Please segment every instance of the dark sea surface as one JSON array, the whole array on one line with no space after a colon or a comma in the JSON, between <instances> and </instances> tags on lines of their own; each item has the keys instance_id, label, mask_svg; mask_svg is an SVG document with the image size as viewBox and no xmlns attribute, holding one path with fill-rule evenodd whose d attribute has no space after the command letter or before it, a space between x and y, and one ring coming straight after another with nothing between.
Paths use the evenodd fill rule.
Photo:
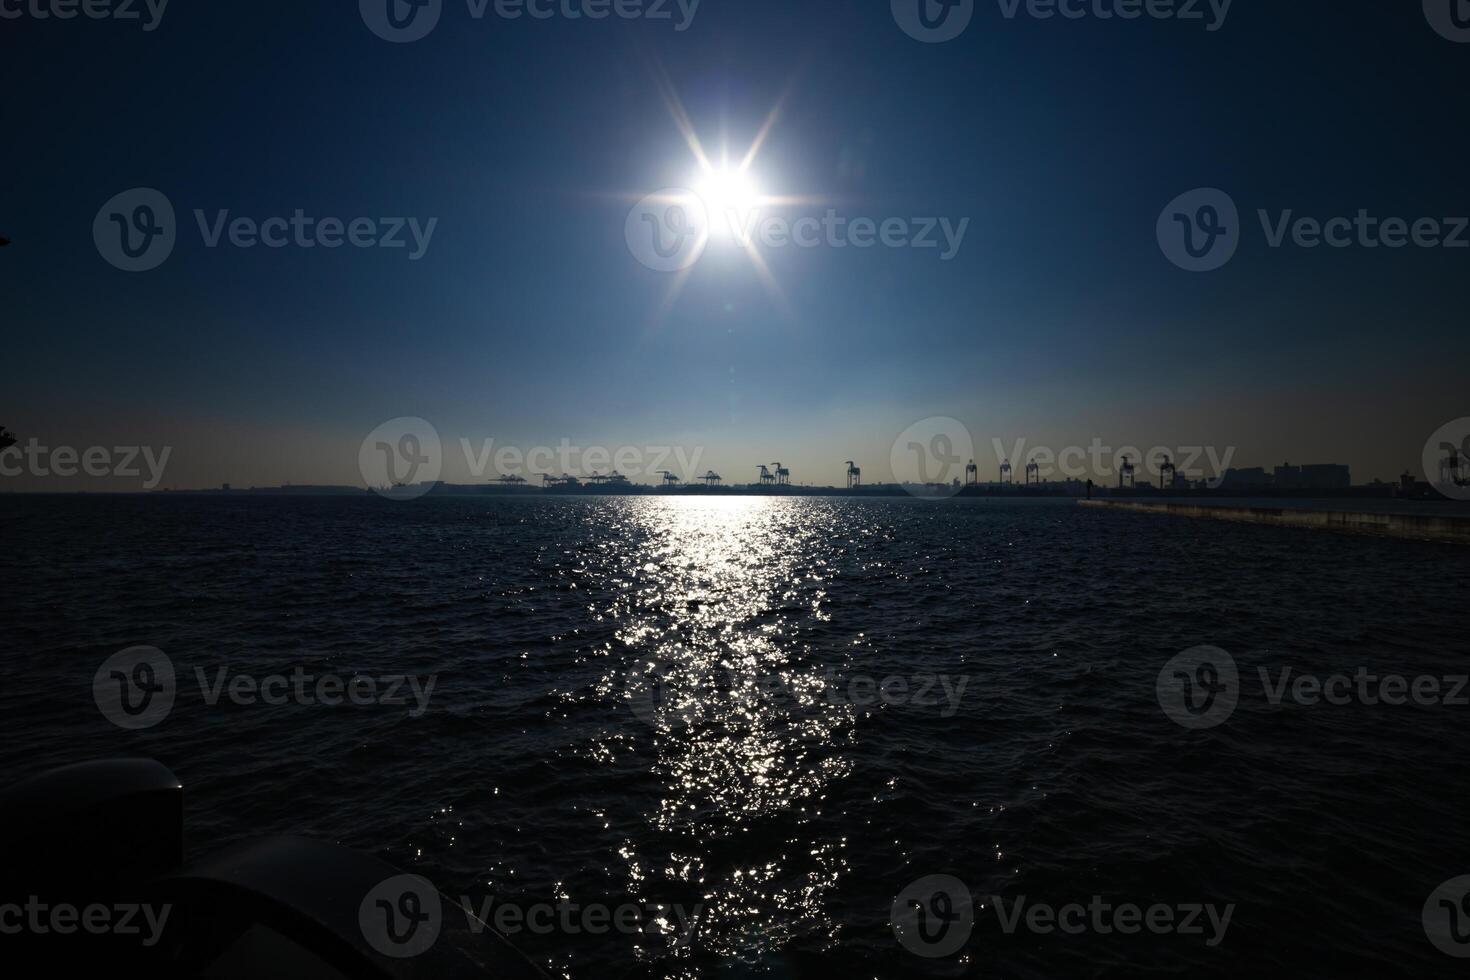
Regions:
<instances>
[{"instance_id":1,"label":"dark sea surface","mask_svg":"<svg viewBox=\"0 0 1470 980\"><path fill-rule=\"evenodd\" d=\"M8 781L63 763L125 754L157 757L184 780L190 856L276 832L314 836L375 853L477 903L700 907L693 934L512 934L511 939L553 974L572 978L833 975L857 977L1464 976L1465 965L1431 946L1420 913L1437 885L1470 871L1470 706L1269 703L1256 670L1449 676L1470 673L1470 548L1080 508L1068 501L776 498L382 499L363 498L3 497L0 610L6 623L0 773ZM1223 942L1204 936L1005 933L989 897L1040 903L1234 904ZM436 676L429 706L205 703L194 672L263 675L309 673ZM889 925L893 899L914 880L943 873L965 881L977 900L975 932L961 955L933 960L908 951ZM176 706L155 728L128 732L110 723L93 700L93 676L105 658L134 644L161 648L179 673ZM1241 667L1240 705L1219 727L1188 731L1162 711L1155 684L1170 658L1202 643L1224 648ZM863 677L966 680L959 701L856 698Z\"/></svg>"}]
</instances>

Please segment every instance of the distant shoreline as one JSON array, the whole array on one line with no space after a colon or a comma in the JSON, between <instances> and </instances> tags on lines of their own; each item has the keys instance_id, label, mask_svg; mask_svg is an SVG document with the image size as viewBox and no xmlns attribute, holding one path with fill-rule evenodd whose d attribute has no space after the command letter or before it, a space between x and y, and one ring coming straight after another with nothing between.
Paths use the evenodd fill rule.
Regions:
<instances>
[{"instance_id":1,"label":"distant shoreline","mask_svg":"<svg viewBox=\"0 0 1470 980\"><path fill-rule=\"evenodd\" d=\"M1075 483L1028 485L984 483L959 488L915 485L877 484L852 488L824 486L686 485L670 488L638 484L613 487L586 484L573 487L508 486L496 484L440 484L426 490L419 486L399 488L403 498L445 497L546 498L618 497L716 497L721 496L960 499L975 498L1014 499L1058 499L1148 502L1186 506L1188 501L1281 501L1296 507L1312 501L1393 503L1397 505L1470 512L1470 503L1433 496L1405 495L1395 485L1381 484L1333 490L1272 490L1261 488L1199 488L1162 490L1148 485L1135 488L1093 487L1089 498L1086 485ZM332 485L290 485L273 487L82 491L0 490L0 496L99 496L219 498L275 497L396 497L395 491Z\"/></svg>"},{"instance_id":2,"label":"distant shoreline","mask_svg":"<svg viewBox=\"0 0 1470 980\"><path fill-rule=\"evenodd\" d=\"M1317 509L1306 507L1241 506L1125 500L1092 500L1080 502L1089 508L1264 525L1460 544L1470 544L1470 507L1459 513L1441 513L1437 514L1340 509Z\"/></svg>"}]
</instances>

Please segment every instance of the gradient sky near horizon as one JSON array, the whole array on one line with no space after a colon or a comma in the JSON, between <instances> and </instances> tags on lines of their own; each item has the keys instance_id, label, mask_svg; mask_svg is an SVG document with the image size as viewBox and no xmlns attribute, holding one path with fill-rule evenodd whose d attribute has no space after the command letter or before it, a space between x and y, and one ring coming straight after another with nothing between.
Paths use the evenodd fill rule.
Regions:
<instances>
[{"instance_id":1,"label":"gradient sky near horizon","mask_svg":"<svg viewBox=\"0 0 1470 980\"><path fill-rule=\"evenodd\" d=\"M447 444L688 446L729 481L754 479L757 461L782 459L798 483L841 484L845 459L858 459L870 481L886 479L892 441L917 419L953 415L971 430L983 476L998 470L991 444L1234 447L1234 465L1347 462L1359 483L1417 468L1425 440L1468 408L1463 300L1470 249L1269 248L1255 212L1441 219L1470 214L1465 173L1470 48L1437 35L1417 3L1235 1L1221 30L1178 20L1008 19L997 0L979 0L967 32L946 44L921 44L898 29L888 1L702 0L687 31L668 21L471 18L465 0L447 0L438 29L417 43L391 45L367 30L355 3L170 3L156 31L113 20L0 19L7 142L0 206L8 374L0 422L47 445L172 445L167 486L359 484L358 447L371 429L399 415L430 419ZM715 241L670 302L672 276L639 265L623 238L628 209L644 194L688 183L697 166L659 90L666 78L707 150L742 157L775 105L783 107L751 169L763 191L803 198L791 213L970 221L954 260L920 249L763 249L772 286L739 249ZM401 249L205 248L192 211L248 216L438 218L428 253L415 262ZM1245 237L1233 262L1207 275L1176 269L1159 250L1154 225L1168 201L1195 187L1221 187L1240 205ZM91 226L103 202L132 187L159 188L178 211L179 244L155 271L124 273L98 255ZM87 489L22 476L10 488ZM469 479L457 455L446 453L445 479Z\"/></svg>"}]
</instances>

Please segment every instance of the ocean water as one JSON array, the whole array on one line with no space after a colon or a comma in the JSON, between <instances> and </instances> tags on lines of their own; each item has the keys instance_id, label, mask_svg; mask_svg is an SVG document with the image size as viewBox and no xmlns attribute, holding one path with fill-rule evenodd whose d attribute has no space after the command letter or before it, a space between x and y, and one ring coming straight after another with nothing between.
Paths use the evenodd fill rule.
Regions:
<instances>
[{"instance_id":1,"label":"ocean water","mask_svg":"<svg viewBox=\"0 0 1470 980\"><path fill-rule=\"evenodd\" d=\"M0 773L8 780L72 761L120 755L154 756L183 778L191 857L241 839L290 832L372 851L480 907L638 907L643 932L586 927L512 931L510 939L553 975L572 978L746 976L960 977L1461 975L1464 964L1431 944L1421 915L1439 884L1470 872L1468 706L1271 703L1263 677L1348 673L1448 678L1470 672L1470 552L1461 547L1092 510L1065 501L725 498L383 499L379 498L5 497L0 573L7 638ZM1016 902L1234 907L1219 936L1004 928ZM208 703L216 679L291 674L435 679L424 709L408 704ZM93 677L108 656L140 644L164 651L178 676L173 709L150 729L118 728L94 700ZM1203 644L1226 650L1239 666L1238 705L1214 728L1184 728L1161 707L1158 679L1173 656ZM974 923L958 952L937 958L913 952L892 928L894 898L934 874L962 880L974 897Z\"/></svg>"}]
</instances>

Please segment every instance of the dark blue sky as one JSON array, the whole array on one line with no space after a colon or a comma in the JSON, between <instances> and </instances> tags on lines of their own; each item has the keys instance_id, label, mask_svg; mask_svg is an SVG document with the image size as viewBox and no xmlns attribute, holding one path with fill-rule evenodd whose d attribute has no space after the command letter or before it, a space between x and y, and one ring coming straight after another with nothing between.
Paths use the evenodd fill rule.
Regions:
<instances>
[{"instance_id":1,"label":"dark blue sky","mask_svg":"<svg viewBox=\"0 0 1470 980\"><path fill-rule=\"evenodd\" d=\"M742 474L753 459L785 459L799 482L840 482L842 460L856 456L880 479L897 433L926 415L964 420L989 470L991 438L1038 445L1236 446L1235 464L1348 461L1361 481L1415 465L1429 433L1465 411L1467 249L1268 248L1255 211L1446 218L1470 213L1466 176L1470 50L1431 31L1419 3L1236 0L1221 30L1175 20L1005 19L996 0L979 0L969 30L948 44L920 44L898 29L887 0L703 0L687 32L667 22L471 19L464 0L447 0L438 29L418 43L391 45L368 31L354 3L173 2L155 31L116 21L0 19L7 144L0 204L9 375L0 422L49 444L173 444L170 485L356 481L357 446L371 428L397 415L429 418L447 442L701 446L705 465ZM707 149L741 155L782 93L785 107L752 169L764 191L819 199L848 216L970 219L956 259L917 249L776 249L764 253L784 308L741 254L712 245L664 312L672 276L640 266L624 241L624 219L638 197L686 181L696 166L658 92L657 73L670 79ZM432 244L419 262L397 249L205 248L193 209L243 216L438 217ZM1240 205L1245 238L1232 262L1212 274L1185 273L1161 254L1154 223L1168 201L1195 187L1221 187ZM161 189L178 212L179 244L159 269L127 274L99 257L91 226L104 201L135 186Z\"/></svg>"}]
</instances>

